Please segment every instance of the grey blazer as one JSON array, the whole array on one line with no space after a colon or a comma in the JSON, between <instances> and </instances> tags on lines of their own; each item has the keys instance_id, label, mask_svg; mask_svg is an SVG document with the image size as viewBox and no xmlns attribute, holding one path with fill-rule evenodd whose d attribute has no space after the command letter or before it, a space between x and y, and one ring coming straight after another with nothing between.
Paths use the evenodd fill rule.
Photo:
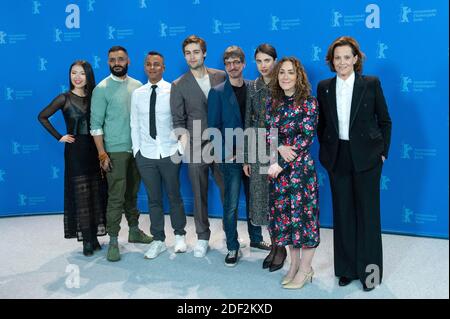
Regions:
<instances>
[{"instance_id":1,"label":"grey blazer","mask_svg":"<svg viewBox=\"0 0 450 319\"><path fill-rule=\"evenodd\" d=\"M172 83L170 98L170 104L173 122L173 128L184 128L188 130L190 134L190 141L193 142L193 120L201 120L201 130L200 134L208 127L207 120L207 98L201 89L193 75L189 70ZM226 77L225 72L217 69L207 68L212 88L213 87L225 81ZM204 140L201 144L205 144Z\"/></svg>"}]
</instances>

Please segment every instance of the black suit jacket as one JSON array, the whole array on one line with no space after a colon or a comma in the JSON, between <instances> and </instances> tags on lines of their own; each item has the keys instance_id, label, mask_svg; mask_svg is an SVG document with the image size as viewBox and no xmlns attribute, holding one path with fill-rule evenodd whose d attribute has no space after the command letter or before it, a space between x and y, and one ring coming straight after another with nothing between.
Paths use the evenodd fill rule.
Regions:
<instances>
[{"instance_id":1,"label":"black suit jacket","mask_svg":"<svg viewBox=\"0 0 450 319\"><path fill-rule=\"evenodd\" d=\"M382 154L387 158L390 144L392 123L389 115L388 110L379 79L377 77L357 75L355 73L355 79L352 98L351 107L349 131L349 138L351 153L354 165L355 171L360 172L374 167L380 163ZM319 104L319 112L318 139L320 143L319 158L322 165L329 171L333 170L336 160L338 151L339 133L336 100L336 77L320 81L317 88L317 96Z\"/></svg>"}]
</instances>

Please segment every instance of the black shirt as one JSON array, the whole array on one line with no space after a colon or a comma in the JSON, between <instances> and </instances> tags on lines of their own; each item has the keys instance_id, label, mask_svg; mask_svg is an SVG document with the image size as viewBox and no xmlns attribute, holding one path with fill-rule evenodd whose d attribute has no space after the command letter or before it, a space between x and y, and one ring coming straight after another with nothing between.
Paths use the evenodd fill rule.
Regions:
<instances>
[{"instance_id":1,"label":"black shirt","mask_svg":"<svg viewBox=\"0 0 450 319\"><path fill-rule=\"evenodd\" d=\"M242 124L244 124L245 115L246 99L247 88L244 81L243 86L239 87L238 87L231 85L233 89L237 100L239 105L241 116Z\"/></svg>"}]
</instances>

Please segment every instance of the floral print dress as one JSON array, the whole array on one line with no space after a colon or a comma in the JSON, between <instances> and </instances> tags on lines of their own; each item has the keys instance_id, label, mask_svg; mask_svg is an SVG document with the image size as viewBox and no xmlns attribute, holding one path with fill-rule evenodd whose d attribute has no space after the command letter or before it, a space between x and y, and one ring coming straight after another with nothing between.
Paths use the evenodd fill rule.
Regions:
<instances>
[{"instance_id":1,"label":"floral print dress","mask_svg":"<svg viewBox=\"0 0 450 319\"><path fill-rule=\"evenodd\" d=\"M318 103L315 97L310 96L300 105L296 105L294 97L285 97L274 111L272 107L274 101L270 99L267 104L266 120L267 130L278 128L278 136L273 136L268 133L267 138L269 144L275 146L273 139L278 137L278 145L296 146L297 158L290 162L286 162L278 153L278 163L284 170L275 178L269 178L269 205L270 209L269 222L269 233L275 240L276 245L281 246L292 245L296 248L313 248L318 246L320 241L319 226L318 185L314 161L309 150L316 131L318 120Z\"/></svg>"}]
</instances>

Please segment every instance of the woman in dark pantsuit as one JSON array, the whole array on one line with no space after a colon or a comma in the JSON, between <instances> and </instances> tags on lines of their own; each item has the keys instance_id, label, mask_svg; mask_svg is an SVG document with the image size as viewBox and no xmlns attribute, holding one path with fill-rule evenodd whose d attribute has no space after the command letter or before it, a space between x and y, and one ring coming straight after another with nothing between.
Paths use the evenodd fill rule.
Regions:
<instances>
[{"instance_id":1,"label":"woman in dark pantsuit","mask_svg":"<svg viewBox=\"0 0 450 319\"><path fill-rule=\"evenodd\" d=\"M369 291L381 283L382 275L382 252L380 210L380 180L383 163L388 156L391 134L391 121L379 79L375 77L361 75L364 55L355 39L345 36L337 39L330 45L326 58L330 68L338 76L319 82L317 90L317 96L319 103L319 114L318 137L320 143L319 160L329 173L333 202L334 238L334 259L335 275L339 277L339 286L346 286L353 280L360 279L364 291Z\"/></svg>"}]
</instances>

